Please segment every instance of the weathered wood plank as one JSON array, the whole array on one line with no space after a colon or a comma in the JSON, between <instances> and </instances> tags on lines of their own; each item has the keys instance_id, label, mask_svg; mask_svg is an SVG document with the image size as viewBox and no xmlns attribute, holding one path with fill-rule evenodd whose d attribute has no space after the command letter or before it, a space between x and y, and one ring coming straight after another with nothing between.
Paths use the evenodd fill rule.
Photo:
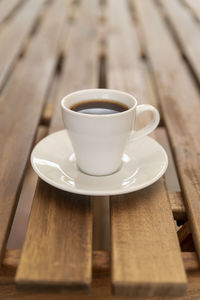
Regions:
<instances>
[{"instance_id":1,"label":"weathered wood plank","mask_svg":"<svg viewBox=\"0 0 200 300\"><path fill-rule=\"evenodd\" d=\"M193 242L191 230L188 222L185 222L177 232L179 240L179 241L181 248L182 251L195 251L194 247L194 243Z\"/></svg>"},{"instance_id":2,"label":"weathered wood plank","mask_svg":"<svg viewBox=\"0 0 200 300\"><path fill-rule=\"evenodd\" d=\"M139 192L125 196L112 197L111 208L112 256L112 281L117 294L144 296L160 295L178 295L184 292L186 280L182 263L179 246L167 197L164 190L162 181L158 181L154 185Z\"/></svg>"},{"instance_id":3,"label":"weathered wood plank","mask_svg":"<svg viewBox=\"0 0 200 300\"><path fill-rule=\"evenodd\" d=\"M186 215L185 208L182 197L180 187L177 176L177 173L175 167L174 161L172 157L171 149L169 143L166 132L165 131L162 127L159 127L156 132L156 136L157 140L161 143L166 150L168 155L169 161L169 165L167 170L165 174L166 186L167 186L168 194L170 202L174 217L177 220L184 220L186 219ZM156 96L153 84L151 75L146 63L142 63L141 66L142 66L143 76L144 78L143 89L146 89L146 94L148 98L148 102L158 108L159 108L158 98ZM161 119L162 121L162 117L161 115Z\"/></svg>"},{"instance_id":4,"label":"weathered wood plank","mask_svg":"<svg viewBox=\"0 0 200 300\"><path fill-rule=\"evenodd\" d=\"M200 137L199 133L200 123L199 115L200 107L200 101L198 92L191 76L188 70L183 62L179 52L162 19L155 5L152 1L134 1L137 12L142 26L147 48L148 54L150 58L160 97L163 115L167 128L176 162L182 189L184 196L187 213L190 223L197 252L200 258L200 205L199 201L200 193L200 158L199 153Z\"/></svg>"},{"instance_id":5,"label":"weathered wood plank","mask_svg":"<svg viewBox=\"0 0 200 300\"><path fill-rule=\"evenodd\" d=\"M169 161L169 165L165 173L166 184L169 192L180 192L181 190L178 177L177 175L173 157L171 151L167 135L165 128L164 128L161 127L156 130L156 136L158 141L162 144L166 151L168 156Z\"/></svg>"},{"instance_id":6,"label":"weathered wood plank","mask_svg":"<svg viewBox=\"0 0 200 300\"><path fill-rule=\"evenodd\" d=\"M74 91L86 88L91 88L97 87L98 81L98 70L99 66L98 47L98 32L97 25L98 27L97 11L95 14L96 19L92 18L91 11L97 7L96 0L93 1L89 10L86 3L90 0L87 0L82 4L83 6L79 12L79 18L71 29L68 34L67 43L65 46L68 51L64 50L64 52L67 52L67 58L64 63L63 68L62 80L60 84L60 87L57 93L57 100L54 109L54 113L51 120L50 133L57 131L59 129L63 129L64 127L62 120L60 105L60 100L67 94ZM86 18L91 19L91 25L85 22ZM80 60L81 65L78 64Z\"/></svg>"},{"instance_id":7,"label":"weathered wood plank","mask_svg":"<svg viewBox=\"0 0 200 300\"><path fill-rule=\"evenodd\" d=\"M20 250L13 250L11 251L7 251L0 274L0 291L2 299L7 300L47 300L51 299L56 300L63 300L67 299L78 300L88 300L99 299L112 300L116 298L111 295L110 288L110 280L109 276L110 272L110 268L109 253L102 251L93 251L93 283L92 288L90 294L78 293L71 293L62 291L62 293L58 293L40 292L34 289L34 293L28 292L24 292L16 289L13 283L14 279L13 275L19 262L20 254ZM185 266L188 272L188 283L186 295L183 297L158 297L148 298L148 299L159 300L167 299L170 300L186 300L199 299L200 295L199 280L200 276L198 260L194 252L186 252L182 254L182 255ZM139 298L135 297L132 299L141 300L148 300L145 298ZM120 300L126 300L128 297L120 297Z\"/></svg>"},{"instance_id":8,"label":"weathered wood plank","mask_svg":"<svg viewBox=\"0 0 200 300\"><path fill-rule=\"evenodd\" d=\"M200 269L200 267L198 257L196 253L197 252L182 252L181 255L182 253L182 257L184 264L185 270L188 272L195 271L199 271Z\"/></svg>"},{"instance_id":9,"label":"weathered wood plank","mask_svg":"<svg viewBox=\"0 0 200 300\"><path fill-rule=\"evenodd\" d=\"M155 91L154 83L152 77L152 75L150 69L148 65L148 62L144 60L143 63L141 60L141 66L144 80L144 84L146 91L146 95L144 96L148 97L148 103L154 106L159 110L160 114L161 121L162 123L162 113L159 106L159 100Z\"/></svg>"},{"instance_id":10,"label":"weathered wood plank","mask_svg":"<svg viewBox=\"0 0 200 300\"><path fill-rule=\"evenodd\" d=\"M107 82L109 88L124 90L134 95L137 99L139 103L150 103L151 99L147 93L144 87L144 83L143 70L142 65L139 59L140 55L140 47L136 35L136 31L131 28L131 22L129 17L128 19L127 11L124 12L124 4L123 6L120 0L117 6L112 1L108 1L109 6L107 14L109 16L107 20L108 25L107 32L107 41L108 45L107 54ZM118 23L117 23L120 19L120 27Z\"/></svg>"},{"instance_id":11,"label":"weathered wood plank","mask_svg":"<svg viewBox=\"0 0 200 300\"><path fill-rule=\"evenodd\" d=\"M59 190L49 186L40 180L39 181L30 215L28 227L22 254L16 277L16 282L18 285L29 286L66 286L79 288L87 288L91 281L91 218L89 197L65 193L67 192Z\"/></svg>"},{"instance_id":12,"label":"weathered wood plank","mask_svg":"<svg viewBox=\"0 0 200 300\"><path fill-rule=\"evenodd\" d=\"M0 272L0 284L1 286L3 282L2 277L2 275L7 276L7 278L10 278L10 282L13 282L15 273L20 262L20 259L22 251L21 249L7 249L5 255L2 265L2 268ZM105 271L110 273L110 252L108 251L103 251L101 251L97 250L93 251L92 256L93 270L99 272L100 270ZM181 252L181 254L183 261L185 269L187 272L196 271L200 271L200 267L199 263L198 258L195 252Z\"/></svg>"},{"instance_id":13,"label":"weathered wood plank","mask_svg":"<svg viewBox=\"0 0 200 300\"><path fill-rule=\"evenodd\" d=\"M58 89L59 85L58 83L60 79L60 76L56 75L55 76L53 79L52 85L51 85L49 94L47 98L43 112L41 118L41 124L48 126L50 122L53 115L53 113L55 105L57 98Z\"/></svg>"},{"instance_id":14,"label":"weathered wood plank","mask_svg":"<svg viewBox=\"0 0 200 300\"><path fill-rule=\"evenodd\" d=\"M26 170L21 191L14 219L12 225L11 231L10 232L8 241L7 246L8 249L21 249L23 244L24 239L27 227L28 219L30 213L32 202L36 187L38 178L36 174L33 170L31 166L30 162L29 162ZM46 126L39 126L34 144L38 143L40 140L46 136L48 130Z\"/></svg>"},{"instance_id":15,"label":"weathered wood plank","mask_svg":"<svg viewBox=\"0 0 200 300\"><path fill-rule=\"evenodd\" d=\"M175 219L178 220L184 220L186 219L186 215L185 206L182 198L180 186L176 170L174 161L170 147L166 131L164 128L161 127L156 130L156 138L160 144L164 147L167 153L168 157L169 163L168 167L164 176L170 203L173 214Z\"/></svg>"},{"instance_id":16,"label":"weathered wood plank","mask_svg":"<svg viewBox=\"0 0 200 300\"><path fill-rule=\"evenodd\" d=\"M0 33L0 46L1 44L0 51L0 90L2 86L6 78L22 47L25 43L25 40L30 32L42 6L45 0L39 0L37 1L31 0L26 2L20 10L12 19L9 23L4 26ZM10 1L4 1L7 2L12 2ZM0 102L4 99L2 98Z\"/></svg>"},{"instance_id":17,"label":"weathered wood plank","mask_svg":"<svg viewBox=\"0 0 200 300\"><path fill-rule=\"evenodd\" d=\"M0 3L0 23L2 23L13 11L20 3L21 2L23 1L21 0L2 0Z\"/></svg>"},{"instance_id":18,"label":"weathered wood plank","mask_svg":"<svg viewBox=\"0 0 200 300\"><path fill-rule=\"evenodd\" d=\"M200 22L200 2L196 0L184 0L185 4L190 8L193 13L198 19Z\"/></svg>"},{"instance_id":19,"label":"weathered wood plank","mask_svg":"<svg viewBox=\"0 0 200 300\"><path fill-rule=\"evenodd\" d=\"M161 180L152 186L139 192L132 193L127 195L115 196L111 196L111 247L112 283L114 294L119 295L139 296L172 295L178 295L183 293L186 287L186 279L175 229L164 183ZM108 52L107 58L108 64L108 87L121 89L135 94L140 103L148 101L148 94L145 98L145 81L141 73L138 72L139 59L138 42L135 30L130 19L125 1L118 1L117 7L114 0L109 0L109 21Z\"/></svg>"},{"instance_id":20,"label":"weathered wood plank","mask_svg":"<svg viewBox=\"0 0 200 300\"><path fill-rule=\"evenodd\" d=\"M4 250L14 212L22 178L27 160L39 121L45 98L46 93L56 62L58 45L61 28L66 16L66 0L54 2L49 8L48 12L42 22L40 30L33 38L29 46L29 50L24 58L13 72L8 84L1 95L4 100L0 105L0 126L1 130L0 139L0 155L1 159L0 178L0 260L1 262Z\"/></svg>"},{"instance_id":21,"label":"weathered wood plank","mask_svg":"<svg viewBox=\"0 0 200 300\"><path fill-rule=\"evenodd\" d=\"M171 207L173 214L175 220L179 221L183 221L187 219L186 211L185 206L183 199L182 194L181 192L175 192L169 191L168 194L169 199Z\"/></svg>"},{"instance_id":22,"label":"weathered wood plank","mask_svg":"<svg viewBox=\"0 0 200 300\"><path fill-rule=\"evenodd\" d=\"M172 0L164 1L160 1L165 9L169 21L172 25L172 27L175 32L178 39L181 45L181 49L187 58L193 69L200 83L200 46L199 42L200 38L200 27L199 25L190 13L188 9L180 2L176 0Z\"/></svg>"},{"instance_id":23,"label":"weathered wood plank","mask_svg":"<svg viewBox=\"0 0 200 300\"><path fill-rule=\"evenodd\" d=\"M92 256L92 220L91 205L89 197L72 194L58 190L43 182L39 181L30 216L27 232L20 263L16 277L16 283L21 286L40 286L73 288L73 290L78 290L81 288L88 288L91 282ZM50 133L63 128L60 110L60 100L66 94L76 89L88 88L97 86L98 78L98 54L97 25L98 1L92 1L89 0L81 2L80 6L79 17L69 31L68 44L68 55L63 65L63 69L56 91L56 106L51 123ZM44 210L46 213L46 219L44 216Z\"/></svg>"}]
</instances>

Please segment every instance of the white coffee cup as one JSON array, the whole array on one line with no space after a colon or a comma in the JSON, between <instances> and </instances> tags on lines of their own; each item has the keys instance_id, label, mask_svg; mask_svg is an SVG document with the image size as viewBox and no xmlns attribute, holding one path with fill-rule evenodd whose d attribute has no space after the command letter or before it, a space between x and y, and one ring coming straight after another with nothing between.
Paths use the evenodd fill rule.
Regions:
<instances>
[{"instance_id":1,"label":"white coffee cup","mask_svg":"<svg viewBox=\"0 0 200 300\"><path fill-rule=\"evenodd\" d=\"M157 126L160 119L159 112L153 106L145 104L137 105L137 100L130 94L118 90L106 89L87 89L74 92L64 97L61 102L62 114L64 124L72 144L72 145L76 158L77 165L81 171L90 175L109 175L119 170L122 160L122 156L126 144L129 138L134 139L145 136L153 131ZM74 105L84 101L93 101L96 99L102 99L105 101L113 100L121 104L125 104L130 109L113 114L86 114L69 109ZM133 131L136 118L144 111L150 111L153 113L153 117L149 124L137 131Z\"/></svg>"}]
</instances>

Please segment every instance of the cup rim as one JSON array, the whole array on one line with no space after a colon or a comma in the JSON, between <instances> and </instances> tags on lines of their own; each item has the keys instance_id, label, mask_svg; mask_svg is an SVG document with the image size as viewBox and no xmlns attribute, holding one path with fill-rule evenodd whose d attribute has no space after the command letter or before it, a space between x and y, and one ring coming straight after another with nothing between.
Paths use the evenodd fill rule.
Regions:
<instances>
[{"instance_id":1,"label":"cup rim","mask_svg":"<svg viewBox=\"0 0 200 300\"><path fill-rule=\"evenodd\" d=\"M72 92L63 97L61 101L61 106L64 111L71 113L78 116L90 118L106 118L117 117L123 114L129 113L129 112L134 110L135 109L137 105L137 101L135 97L132 95L126 92L120 90L114 89L98 88L92 89L84 89ZM99 90L107 92L113 92L126 96L130 97L134 101L134 105L128 109L122 112L118 112L114 114L91 114L82 113L75 111L74 111L69 108L65 106L65 102L66 98L70 97L70 96L78 94L82 92L93 91L99 91Z\"/></svg>"}]
</instances>

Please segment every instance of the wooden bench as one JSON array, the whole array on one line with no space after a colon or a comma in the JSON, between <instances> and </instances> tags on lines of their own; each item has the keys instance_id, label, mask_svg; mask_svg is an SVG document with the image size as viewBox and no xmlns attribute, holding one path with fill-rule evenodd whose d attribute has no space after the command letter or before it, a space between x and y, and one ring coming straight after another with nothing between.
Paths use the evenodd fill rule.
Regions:
<instances>
[{"instance_id":1,"label":"wooden bench","mask_svg":"<svg viewBox=\"0 0 200 300\"><path fill-rule=\"evenodd\" d=\"M200 8L195 1L161 0L142 1L138 0L78 0L28 1L0 0L0 189L0 294L3 299L92 299L110 299L118 296L124 300L127 296L160 299L196 299L200 298L200 221L199 217L200 165L199 153L200 141L199 129L200 121L199 71L200 55L199 39L200 35ZM29 158L33 145L45 136L63 128L60 107L60 99L71 91L97 87L120 89L135 95L139 103L148 103L157 107L161 115L160 125L153 136L166 149L169 159L169 167L164 177L150 187L130 194L108 197L90 197L59 191L36 177L30 165Z\"/></svg>"}]
</instances>

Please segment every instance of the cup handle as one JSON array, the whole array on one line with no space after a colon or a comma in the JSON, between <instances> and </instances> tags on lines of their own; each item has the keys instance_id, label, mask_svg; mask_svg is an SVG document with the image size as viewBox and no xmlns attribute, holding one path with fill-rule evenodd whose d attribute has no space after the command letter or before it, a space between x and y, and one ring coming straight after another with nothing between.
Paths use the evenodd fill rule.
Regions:
<instances>
[{"instance_id":1,"label":"cup handle","mask_svg":"<svg viewBox=\"0 0 200 300\"><path fill-rule=\"evenodd\" d=\"M136 131L133 131L131 134L130 139L133 140L139 138L140 138L147 135L153 131L158 125L160 120L160 116L158 110L154 107L151 105L145 104L141 104L143 105L138 105L136 108L136 119L142 113L146 111L150 111L153 113L153 117L149 124L148 124L144 127Z\"/></svg>"}]
</instances>

